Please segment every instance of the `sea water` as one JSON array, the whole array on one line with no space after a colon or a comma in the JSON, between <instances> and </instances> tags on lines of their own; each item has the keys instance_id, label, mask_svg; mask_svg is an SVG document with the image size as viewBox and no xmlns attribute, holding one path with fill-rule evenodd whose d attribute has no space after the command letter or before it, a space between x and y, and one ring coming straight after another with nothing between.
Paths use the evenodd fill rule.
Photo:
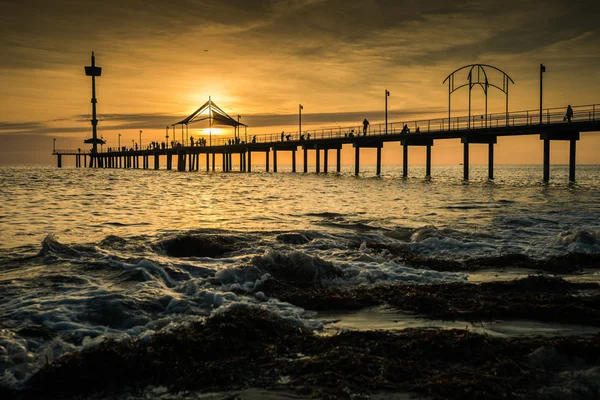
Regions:
<instances>
[{"instance_id":1,"label":"sea water","mask_svg":"<svg viewBox=\"0 0 600 400\"><path fill-rule=\"evenodd\" d=\"M405 251L439 263L521 255L538 261L575 253L600 254L600 166L578 166L576 183L568 184L568 166L552 166L550 184L541 183L542 166L496 166L496 180L488 183L486 166L471 166L471 182L462 182L462 166L434 166L431 180L424 179L424 167L412 166L408 179L402 179L399 166L385 166L382 178L374 177L374 166L362 166L363 172L356 178L349 164L338 174L292 173L282 166L279 173L218 173L141 170L55 168L48 166L2 166L0 170L0 384L17 388L41 367L61 355L93 346L107 339L142 338L233 307L260 306L308 328L323 332L329 327L330 313L321 315L265 295L259 290L273 267L306 272L317 284L347 287L395 282L414 284L477 281L512 278L510 261L486 273L442 272L429 268L411 268L385 250L377 251L370 244L401 246ZM341 326L352 329L389 327L386 321L400 319L367 309L366 314ZM327 278L325 269L332 264L343 271L342 277ZM215 244L216 248L194 249L196 239ZM598 280L598 274L591 271L585 279ZM404 326L414 326L414 321L404 319Z\"/></svg>"}]
</instances>

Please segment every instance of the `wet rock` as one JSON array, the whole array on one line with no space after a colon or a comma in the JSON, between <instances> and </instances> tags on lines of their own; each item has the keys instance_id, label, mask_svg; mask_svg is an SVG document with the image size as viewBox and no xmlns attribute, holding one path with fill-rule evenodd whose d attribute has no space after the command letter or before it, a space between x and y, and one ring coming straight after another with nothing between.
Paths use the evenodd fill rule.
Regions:
<instances>
[{"instance_id":1,"label":"wet rock","mask_svg":"<svg viewBox=\"0 0 600 400\"><path fill-rule=\"evenodd\" d=\"M174 257L218 257L222 255L236 250L236 239L222 236L204 235L192 235L188 234L165 240L159 243L159 248L163 248L167 255Z\"/></svg>"},{"instance_id":2,"label":"wet rock","mask_svg":"<svg viewBox=\"0 0 600 400\"><path fill-rule=\"evenodd\" d=\"M287 244L291 244L298 245L309 243L312 239L307 238L305 235L296 233L284 233L286 234L281 234L276 237L277 240Z\"/></svg>"}]
</instances>

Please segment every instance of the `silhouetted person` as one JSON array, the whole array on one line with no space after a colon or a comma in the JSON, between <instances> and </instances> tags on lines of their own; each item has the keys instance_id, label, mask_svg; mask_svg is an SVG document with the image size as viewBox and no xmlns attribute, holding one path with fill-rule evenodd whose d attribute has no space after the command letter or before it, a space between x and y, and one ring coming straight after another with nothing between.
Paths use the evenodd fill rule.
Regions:
<instances>
[{"instance_id":1,"label":"silhouetted person","mask_svg":"<svg viewBox=\"0 0 600 400\"><path fill-rule=\"evenodd\" d=\"M309 132L307 135L307 139L310 140L310 136L311 136Z\"/></svg>"},{"instance_id":2,"label":"silhouetted person","mask_svg":"<svg viewBox=\"0 0 600 400\"><path fill-rule=\"evenodd\" d=\"M281 140L283 143L284 139L284 131L282 131L281 134Z\"/></svg>"},{"instance_id":3,"label":"silhouetted person","mask_svg":"<svg viewBox=\"0 0 600 400\"><path fill-rule=\"evenodd\" d=\"M410 130L407 125L408 124L405 124L402 129L401 133L409 133L410 131Z\"/></svg>"},{"instance_id":4,"label":"silhouetted person","mask_svg":"<svg viewBox=\"0 0 600 400\"><path fill-rule=\"evenodd\" d=\"M420 133L420 127L417 127L415 133Z\"/></svg>"},{"instance_id":5,"label":"silhouetted person","mask_svg":"<svg viewBox=\"0 0 600 400\"><path fill-rule=\"evenodd\" d=\"M78 153L81 153L81 149L79 147L78 149Z\"/></svg>"},{"instance_id":6,"label":"silhouetted person","mask_svg":"<svg viewBox=\"0 0 600 400\"><path fill-rule=\"evenodd\" d=\"M573 117L573 110L571 106L572 105L568 105L567 107L566 114L564 119L568 121L568 122L572 122L571 121Z\"/></svg>"},{"instance_id":7,"label":"silhouetted person","mask_svg":"<svg viewBox=\"0 0 600 400\"><path fill-rule=\"evenodd\" d=\"M252 143L256 143L256 135L254 135L252 141Z\"/></svg>"},{"instance_id":8,"label":"silhouetted person","mask_svg":"<svg viewBox=\"0 0 600 400\"><path fill-rule=\"evenodd\" d=\"M348 136L352 138L353 136L354 138L354 130L351 130L351 131Z\"/></svg>"},{"instance_id":9,"label":"silhouetted person","mask_svg":"<svg viewBox=\"0 0 600 400\"><path fill-rule=\"evenodd\" d=\"M363 135L365 135L366 137L368 127L370 123L369 122L366 118L365 118L363 122Z\"/></svg>"},{"instance_id":10,"label":"silhouetted person","mask_svg":"<svg viewBox=\"0 0 600 400\"><path fill-rule=\"evenodd\" d=\"M194 141L193 136L190 137L190 142L192 148L194 145Z\"/></svg>"},{"instance_id":11,"label":"silhouetted person","mask_svg":"<svg viewBox=\"0 0 600 400\"><path fill-rule=\"evenodd\" d=\"M290 141L291 135L292 134L288 134L287 136L286 134L286 141Z\"/></svg>"},{"instance_id":12,"label":"silhouetted person","mask_svg":"<svg viewBox=\"0 0 600 400\"><path fill-rule=\"evenodd\" d=\"M136 142L135 147L136 152L138 149L138 145Z\"/></svg>"}]
</instances>

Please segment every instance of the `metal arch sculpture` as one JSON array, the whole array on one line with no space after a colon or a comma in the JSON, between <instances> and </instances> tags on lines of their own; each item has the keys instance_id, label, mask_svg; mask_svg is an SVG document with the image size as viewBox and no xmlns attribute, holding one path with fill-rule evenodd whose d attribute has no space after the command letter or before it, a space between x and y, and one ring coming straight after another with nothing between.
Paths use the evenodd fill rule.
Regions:
<instances>
[{"instance_id":1,"label":"metal arch sculpture","mask_svg":"<svg viewBox=\"0 0 600 400\"><path fill-rule=\"evenodd\" d=\"M449 123L450 125L451 111L451 97L452 93L465 86L469 86L469 98L468 113L469 117L468 124L469 129L471 125L471 90L475 85L479 85L485 93L485 123L487 128L488 120L488 115L487 111L488 107L488 89L491 87L496 88L506 94L506 117L508 122L508 107L509 83L515 84L514 83L513 79L503 71L493 66L485 64L470 64L457 69L447 76L443 83L448 82L449 93L448 100L448 115ZM485 68L490 68L502 73L502 87L489 82ZM455 76L458 72L468 68L470 69L467 76L468 82L459 86L455 86ZM473 69L476 69L476 81L474 81Z\"/></svg>"}]
</instances>

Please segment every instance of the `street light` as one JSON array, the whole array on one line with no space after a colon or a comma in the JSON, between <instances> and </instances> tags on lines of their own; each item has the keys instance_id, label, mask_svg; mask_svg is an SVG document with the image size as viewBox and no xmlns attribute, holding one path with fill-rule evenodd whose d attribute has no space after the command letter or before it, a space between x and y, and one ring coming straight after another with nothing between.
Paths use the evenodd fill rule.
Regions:
<instances>
[{"instance_id":1,"label":"street light","mask_svg":"<svg viewBox=\"0 0 600 400\"><path fill-rule=\"evenodd\" d=\"M388 98L390 95L390 93L386 88L385 93L385 133L387 136L388 132L388 114L387 110L388 106Z\"/></svg>"},{"instance_id":2,"label":"street light","mask_svg":"<svg viewBox=\"0 0 600 400\"><path fill-rule=\"evenodd\" d=\"M299 106L299 134L301 137L302 133L302 128L301 130L302 125L302 121L301 119L303 107L300 103Z\"/></svg>"},{"instance_id":3,"label":"street light","mask_svg":"<svg viewBox=\"0 0 600 400\"><path fill-rule=\"evenodd\" d=\"M121 151L120 141L121 133L119 133L118 136L118 151Z\"/></svg>"},{"instance_id":4,"label":"street light","mask_svg":"<svg viewBox=\"0 0 600 400\"><path fill-rule=\"evenodd\" d=\"M546 67L542 64L540 64L540 124L542 124L542 102L543 84L543 74L546 70Z\"/></svg>"},{"instance_id":5,"label":"street light","mask_svg":"<svg viewBox=\"0 0 600 400\"><path fill-rule=\"evenodd\" d=\"M142 150L142 130L140 130L139 132L140 138L139 136L140 150Z\"/></svg>"},{"instance_id":6,"label":"street light","mask_svg":"<svg viewBox=\"0 0 600 400\"><path fill-rule=\"evenodd\" d=\"M132 151L134 148L134 139L132 139Z\"/></svg>"},{"instance_id":7,"label":"street light","mask_svg":"<svg viewBox=\"0 0 600 400\"><path fill-rule=\"evenodd\" d=\"M53 153L56 153L56 145L55 147L56 142L56 138L54 138L53 141Z\"/></svg>"}]
</instances>

